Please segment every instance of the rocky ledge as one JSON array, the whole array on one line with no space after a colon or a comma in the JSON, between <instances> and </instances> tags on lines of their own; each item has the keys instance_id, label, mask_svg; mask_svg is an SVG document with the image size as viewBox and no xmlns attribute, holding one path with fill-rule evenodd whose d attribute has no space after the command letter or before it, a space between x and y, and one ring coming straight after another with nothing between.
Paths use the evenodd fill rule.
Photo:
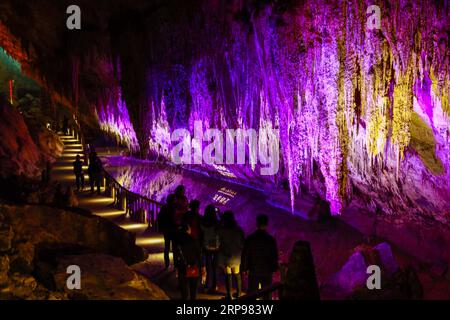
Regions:
<instances>
[{"instance_id":1,"label":"rocky ledge","mask_svg":"<svg viewBox=\"0 0 450 320\"><path fill-rule=\"evenodd\" d=\"M19 206L0 203L0 299L168 299L164 292L144 277L127 266L144 260L146 255L142 248L135 245L134 235L106 220L83 211L72 211L43 206L27 205ZM69 290L65 284L70 275L66 272L68 265L78 265L81 271L81 290Z\"/></svg>"}]
</instances>

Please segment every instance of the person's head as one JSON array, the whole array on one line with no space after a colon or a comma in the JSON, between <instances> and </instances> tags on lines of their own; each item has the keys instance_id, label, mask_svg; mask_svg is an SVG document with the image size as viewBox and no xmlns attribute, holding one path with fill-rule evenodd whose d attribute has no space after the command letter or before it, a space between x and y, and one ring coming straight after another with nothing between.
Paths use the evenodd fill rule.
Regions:
<instances>
[{"instance_id":1,"label":"person's head","mask_svg":"<svg viewBox=\"0 0 450 320\"><path fill-rule=\"evenodd\" d=\"M77 161L80 161L81 158L80 155L77 155L76 158Z\"/></svg>"},{"instance_id":2,"label":"person's head","mask_svg":"<svg viewBox=\"0 0 450 320\"><path fill-rule=\"evenodd\" d=\"M267 215L263 214L261 214L257 216L256 220L257 224L257 228L260 230L266 230L267 228L269 219Z\"/></svg>"},{"instance_id":3,"label":"person's head","mask_svg":"<svg viewBox=\"0 0 450 320\"><path fill-rule=\"evenodd\" d=\"M175 195L178 197L185 196L185 189L184 185L180 185L176 187L175 191Z\"/></svg>"},{"instance_id":4,"label":"person's head","mask_svg":"<svg viewBox=\"0 0 450 320\"><path fill-rule=\"evenodd\" d=\"M222 216L223 226L226 228L232 228L236 226L237 224L235 219L234 214L231 210L226 210Z\"/></svg>"},{"instance_id":5,"label":"person's head","mask_svg":"<svg viewBox=\"0 0 450 320\"><path fill-rule=\"evenodd\" d=\"M189 207L191 211L198 213L200 208L200 201L196 199L194 200L193 200L189 203Z\"/></svg>"},{"instance_id":6,"label":"person's head","mask_svg":"<svg viewBox=\"0 0 450 320\"><path fill-rule=\"evenodd\" d=\"M218 224L217 214L216 213L216 209L214 205L210 204L205 208L204 217L204 221L205 225L210 226Z\"/></svg>"},{"instance_id":7,"label":"person's head","mask_svg":"<svg viewBox=\"0 0 450 320\"><path fill-rule=\"evenodd\" d=\"M175 206L175 202L176 198L175 194L169 194L166 199L166 204L169 206Z\"/></svg>"}]
</instances>

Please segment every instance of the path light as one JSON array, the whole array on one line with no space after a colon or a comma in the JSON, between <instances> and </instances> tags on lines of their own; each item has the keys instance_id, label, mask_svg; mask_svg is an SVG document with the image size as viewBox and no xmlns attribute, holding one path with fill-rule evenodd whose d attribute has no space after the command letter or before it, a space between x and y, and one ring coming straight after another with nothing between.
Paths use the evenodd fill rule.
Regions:
<instances>
[{"instance_id":1,"label":"path light","mask_svg":"<svg viewBox=\"0 0 450 320\"><path fill-rule=\"evenodd\" d=\"M145 229L147 228L147 224L135 223L131 223L133 224L119 224L120 227L126 230L130 230Z\"/></svg>"},{"instance_id":2,"label":"path light","mask_svg":"<svg viewBox=\"0 0 450 320\"><path fill-rule=\"evenodd\" d=\"M163 237L157 238L154 237L150 238L138 238L136 241L136 245L140 246L149 245L164 244L164 239Z\"/></svg>"},{"instance_id":3,"label":"path light","mask_svg":"<svg viewBox=\"0 0 450 320\"><path fill-rule=\"evenodd\" d=\"M110 217L116 217L124 215L125 213L124 211L114 210L110 210L112 211L108 211L97 213L95 214L101 217L107 218Z\"/></svg>"},{"instance_id":4,"label":"path light","mask_svg":"<svg viewBox=\"0 0 450 320\"><path fill-rule=\"evenodd\" d=\"M112 203L112 199L110 198L92 198L88 199L82 199L83 202L87 204L103 204L108 203L108 204Z\"/></svg>"}]
</instances>

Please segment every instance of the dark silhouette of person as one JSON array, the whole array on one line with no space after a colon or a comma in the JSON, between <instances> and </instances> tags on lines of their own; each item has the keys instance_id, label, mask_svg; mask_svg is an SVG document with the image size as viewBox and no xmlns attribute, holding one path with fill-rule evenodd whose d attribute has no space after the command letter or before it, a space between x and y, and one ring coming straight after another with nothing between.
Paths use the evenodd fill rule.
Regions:
<instances>
[{"instance_id":1,"label":"dark silhouette of person","mask_svg":"<svg viewBox=\"0 0 450 320\"><path fill-rule=\"evenodd\" d=\"M263 288L272 284L272 274L278 270L278 253L276 239L267 232L267 228L269 219L267 215L262 214L257 216L257 230L245 239L244 248L242 254L241 266L242 272L248 273L248 292L256 292L260 287ZM269 293L263 298L266 300L271 300L271 294Z\"/></svg>"},{"instance_id":2,"label":"dark silhouette of person","mask_svg":"<svg viewBox=\"0 0 450 320\"><path fill-rule=\"evenodd\" d=\"M201 241L202 236L201 231L201 226L200 228L202 218L199 212L200 208L200 201L195 199L196 200L192 200L189 204L189 209L190 209L183 217L183 223L185 224L189 224L189 225L191 229L191 236L200 243Z\"/></svg>"},{"instance_id":3,"label":"dark silhouette of person","mask_svg":"<svg viewBox=\"0 0 450 320\"><path fill-rule=\"evenodd\" d=\"M97 192L99 196L101 192L100 188L101 186L101 182L103 175L103 165L100 159L95 151L91 151L90 155L89 156L89 161L88 172L90 181L91 191L92 195L94 192L94 187L97 187Z\"/></svg>"},{"instance_id":4,"label":"dark silhouette of person","mask_svg":"<svg viewBox=\"0 0 450 320\"><path fill-rule=\"evenodd\" d=\"M75 190L79 191L81 186L81 190L85 189L84 188L84 180L83 163L81 160L81 158L79 154L78 156L77 154L76 159L73 163L73 168L76 179L76 185L77 189Z\"/></svg>"},{"instance_id":5,"label":"dark silhouette of person","mask_svg":"<svg viewBox=\"0 0 450 320\"><path fill-rule=\"evenodd\" d=\"M158 230L163 233L164 241L164 255L165 269L169 268L170 264L170 260L169 255L171 246L172 244L172 250L174 254L174 262L176 259L176 250L173 249L175 247L174 243L174 239L176 230L175 219L175 194L170 194L166 200L166 204L162 206L157 219L158 226Z\"/></svg>"},{"instance_id":6,"label":"dark silhouette of person","mask_svg":"<svg viewBox=\"0 0 450 320\"><path fill-rule=\"evenodd\" d=\"M188 204L189 206L188 200L185 194L185 187L182 185L178 185L180 186L177 186L174 193L175 193L175 202L176 208L175 221L177 225L177 226L181 226L183 221L183 217L188 211Z\"/></svg>"},{"instance_id":7,"label":"dark silhouette of person","mask_svg":"<svg viewBox=\"0 0 450 320\"><path fill-rule=\"evenodd\" d=\"M183 224L176 237L177 248L178 252L176 261L175 261L178 274L178 279L181 293L181 297L184 301L188 299L195 300L197 296L198 284L200 277L200 271L202 268L201 249L196 240L191 235L191 227L187 224Z\"/></svg>"},{"instance_id":8,"label":"dark silhouette of person","mask_svg":"<svg viewBox=\"0 0 450 320\"><path fill-rule=\"evenodd\" d=\"M64 115L62 123L62 130L64 134L64 135L68 135L69 122L68 118Z\"/></svg>"},{"instance_id":9,"label":"dark silhouette of person","mask_svg":"<svg viewBox=\"0 0 450 320\"><path fill-rule=\"evenodd\" d=\"M235 219L233 211L224 211L222 218L222 225L219 231L219 264L223 269L225 276L225 281L227 293L226 297L230 300L232 299L233 278L235 279L236 285L236 296L240 297L241 294L242 282L240 271L241 257L245 236L243 230L238 225Z\"/></svg>"},{"instance_id":10,"label":"dark silhouette of person","mask_svg":"<svg viewBox=\"0 0 450 320\"><path fill-rule=\"evenodd\" d=\"M281 298L284 300L320 300L320 292L315 270L315 267L312 253L310 243L306 241L297 241L294 245L289 261L287 269L286 278L284 282L283 295Z\"/></svg>"},{"instance_id":11,"label":"dark silhouette of person","mask_svg":"<svg viewBox=\"0 0 450 320\"><path fill-rule=\"evenodd\" d=\"M218 262L219 240L219 223L214 205L208 205L205 209L204 217L201 222L202 238L202 249L203 259L206 269L205 289L206 289L208 293L215 293L217 290L217 274Z\"/></svg>"},{"instance_id":12,"label":"dark silhouette of person","mask_svg":"<svg viewBox=\"0 0 450 320\"><path fill-rule=\"evenodd\" d=\"M94 164L95 164L94 169L94 175L95 183L97 190L97 194L100 195L101 193L101 187L103 176L103 164L101 160L97 155Z\"/></svg>"}]
</instances>

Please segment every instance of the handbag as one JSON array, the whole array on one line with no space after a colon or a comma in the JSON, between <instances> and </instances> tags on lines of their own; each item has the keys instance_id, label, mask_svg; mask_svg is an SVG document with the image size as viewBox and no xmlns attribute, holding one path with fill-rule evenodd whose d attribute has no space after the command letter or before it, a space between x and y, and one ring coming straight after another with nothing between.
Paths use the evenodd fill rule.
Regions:
<instances>
[{"instance_id":1,"label":"handbag","mask_svg":"<svg viewBox=\"0 0 450 320\"><path fill-rule=\"evenodd\" d=\"M186 277L189 278L198 278L199 276L199 269L197 265L188 265L186 268Z\"/></svg>"},{"instance_id":2,"label":"handbag","mask_svg":"<svg viewBox=\"0 0 450 320\"><path fill-rule=\"evenodd\" d=\"M187 263L180 246L178 246L179 253L179 257L180 257L183 263L186 267L186 272L185 270L186 278L198 278L200 273L199 271L199 267L196 265L187 265Z\"/></svg>"}]
</instances>

